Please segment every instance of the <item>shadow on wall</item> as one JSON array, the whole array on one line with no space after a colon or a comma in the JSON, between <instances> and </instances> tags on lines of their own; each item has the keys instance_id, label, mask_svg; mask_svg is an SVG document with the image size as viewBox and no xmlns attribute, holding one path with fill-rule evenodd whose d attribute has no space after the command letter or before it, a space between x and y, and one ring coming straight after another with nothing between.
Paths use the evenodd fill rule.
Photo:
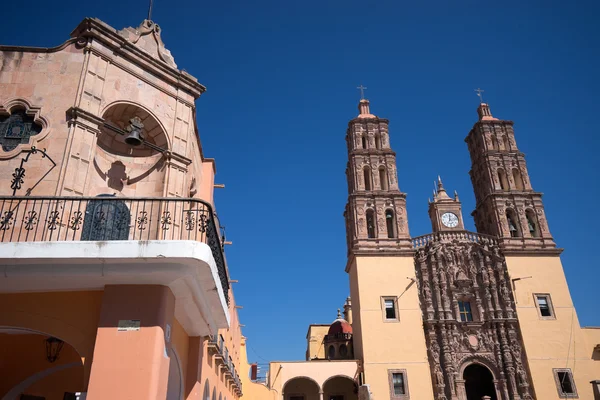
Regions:
<instances>
[{"instance_id":1,"label":"shadow on wall","mask_svg":"<svg viewBox=\"0 0 600 400\"><path fill-rule=\"evenodd\" d=\"M84 366L81 357L71 345L65 342L48 340L48 335L19 328L10 328L0 328L0 376L0 395L2 400L13 400L24 394L26 395L43 397L47 400L62 400L67 393L85 392Z\"/></svg>"}]
</instances>

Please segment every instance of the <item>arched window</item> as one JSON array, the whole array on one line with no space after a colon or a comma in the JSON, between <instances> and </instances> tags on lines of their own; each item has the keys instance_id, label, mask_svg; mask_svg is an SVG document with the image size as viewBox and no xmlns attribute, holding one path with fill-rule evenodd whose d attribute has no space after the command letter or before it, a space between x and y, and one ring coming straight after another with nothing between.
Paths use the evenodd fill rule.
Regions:
<instances>
[{"instance_id":1,"label":"arched window","mask_svg":"<svg viewBox=\"0 0 600 400\"><path fill-rule=\"evenodd\" d=\"M492 149L494 150L498 150L499 148L498 140L497 139L496 135L492 134L491 137L492 145Z\"/></svg>"},{"instance_id":2,"label":"arched window","mask_svg":"<svg viewBox=\"0 0 600 400\"><path fill-rule=\"evenodd\" d=\"M506 174L504 170L500 168L500 169L497 170L499 182L502 190L506 191L509 190L509 186Z\"/></svg>"},{"instance_id":3,"label":"arched window","mask_svg":"<svg viewBox=\"0 0 600 400\"><path fill-rule=\"evenodd\" d=\"M518 168L514 168L512 172L513 172L513 177L515 184L516 189L519 190L524 190L524 186L520 170Z\"/></svg>"},{"instance_id":4,"label":"arched window","mask_svg":"<svg viewBox=\"0 0 600 400\"><path fill-rule=\"evenodd\" d=\"M381 188L383 190L388 190L389 186L388 177L386 169L383 165L379 169L379 176Z\"/></svg>"},{"instance_id":5,"label":"arched window","mask_svg":"<svg viewBox=\"0 0 600 400\"><path fill-rule=\"evenodd\" d=\"M504 148L506 151L510 151L510 146L509 141L507 135L503 135L502 137Z\"/></svg>"},{"instance_id":6,"label":"arched window","mask_svg":"<svg viewBox=\"0 0 600 400\"><path fill-rule=\"evenodd\" d=\"M376 236L375 221L375 217L374 212L372 209L368 209L366 214L367 230L368 238L375 238Z\"/></svg>"},{"instance_id":7,"label":"arched window","mask_svg":"<svg viewBox=\"0 0 600 400\"><path fill-rule=\"evenodd\" d=\"M532 237L540 237L540 234L538 226L536 222L536 219L535 214L532 210L528 209L527 211L526 209L526 216L528 224L528 229Z\"/></svg>"},{"instance_id":8,"label":"arched window","mask_svg":"<svg viewBox=\"0 0 600 400\"><path fill-rule=\"evenodd\" d=\"M395 228L396 223L395 222L394 213L391 209L387 209L385 213L386 221L386 225L388 238L394 238L396 237Z\"/></svg>"},{"instance_id":9,"label":"arched window","mask_svg":"<svg viewBox=\"0 0 600 400\"><path fill-rule=\"evenodd\" d=\"M372 190L372 182L371 171L369 167L367 166L365 166L363 171L364 175L365 190Z\"/></svg>"},{"instance_id":10,"label":"arched window","mask_svg":"<svg viewBox=\"0 0 600 400\"><path fill-rule=\"evenodd\" d=\"M335 357L335 347L332 345L330 345L328 349L328 358L330 359L334 359Z\"/></svg>"},{"instance_id":11,"label":"arched window","mask_svg":"<svg viewBox=\"0 0 600 400\"><path fill-rule=\"evenodd\" d=\"M204 394L203 395L203 400L210 400L210 388L208 380L208 378L205 382Z\"/></svg>"},{"instance_id":12,"label":"arched window","mask_svg":"<svg viewBox=\"0 0 600 400\"><path fill-rule=\"evenodd\" d=\"M507 209L506 214L510 236L514 238L519 237L521 237L520 229L517 218L516 219L515 214L513 210L509 209Z\"/></svg>"},{"instance_id":13,"label":"arched window","mask_svg":"<svg viewBox=\"0 0 600 400\"><path fill-rule=\"evenodd\" d=\"M381 149L381 139L380 134L376 134L375 137L375 145L376 149Z\"/></svg>"},{"instance_id":14,"label":"arched window","mask_svg":"<svg viewBox=\"0 0 600 400\"><path fill-rule=\"evenodd\" d=\"M362 148L365 149L367 149L367 141L365 136L363 135L361 139L362 144Z\"/></svg>"},{"instance_id":15,"label":"arched window","mask_svg":"<svg viewBox=\"0 0 600 400\"><path fill-rule=\"evenodd\" d=\"M341 344L339 348L340 357L345 358L347 357L348 353L348 349L346 345L345 344Z\"/></svg>"}]
</instances>

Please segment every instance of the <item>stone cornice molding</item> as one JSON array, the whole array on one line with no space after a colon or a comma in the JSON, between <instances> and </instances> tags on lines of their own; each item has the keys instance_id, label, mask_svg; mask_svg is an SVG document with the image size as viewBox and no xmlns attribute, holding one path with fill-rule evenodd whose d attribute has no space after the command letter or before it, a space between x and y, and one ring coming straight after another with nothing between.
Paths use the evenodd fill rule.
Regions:
<instances>
[{"instance_id":1,"label":"stone cornice molding","mask_svg":"<svg viewBox=\"0 0 600 400\"><path fill-rule=\"evenodd\" d=\"M78 38L71 38L63 43L55 47L46 48L42 47L17 46L5 45L0 45L0 51L14 52L33 53L52 53L60 51L64 49L70 45L78 42Z\"/></svg>"},{"instance_id":2,"label":"stone cornice molding","mask_svg":"<svg viewBox=\"0 0 600 400\"><path fill-rule=\"evenodd\" d=\"M371 118L360 117L356 117L349 121L348 126L350 128L355 125L357 124L372 123L378 123L389 124L389 120L384 118L375 117Z\"/></svg>"},{"instance_id":3,"label":"stone cornice molding","mask_svg":"<svg viewBox=\"0 0 600 400\"><path fill-rule=\"evenodd\" d=\"M473 126L463 141L468 142L470 136L475 132L477 127L482 127L486 125L503 125L513 127L514 125L514 121L508 120L504 120L497 119L493 120L479 121L475 122Z\"/></svg>"},{"instance_id":4,"label":"stone cornice molding","mask_svg":"<svg viewBox=\"0 0 600 400\"><path fill-rule=\"evenodd\" d=\"M503 248L502 243L499 244L502 249L503 254L507 257L514 256L536 257L545 256L560 256L564 250L563 248L545 248L539 249L525 248L521 249L507 248L509 249Z\"/></svg>"},{"instance_id":5,"label":"stone cornice molding","mask_svg":"<svg viewBox=\"0 0 600 400\"><path fill-rule=\"evenodd\" d=\"M207 89L202 85L193 76L184 71L180 71L176 68L170 66L164 61L153 57L121 35L113 28L99 20L94 18L86 18L79 24L71 34L72 37L96 40L108 47L113 51L135 65L154 74L162 80L171 84L194 96L192 97L197 98Z\"/></svg>"},{"instance_id":6,"label":"stone cornice molding","mask_svg":"<svg viewBox=\"0 0 600 400\"><path fill-rule=\"evenodd\" d=\"M521 203L520 200L522 199L512 199L513 195L518 195L520 196L525 195L530 196L543 197L543 193L534 191L533 190L529 191L524 190L522 191L513 190L509 191L500 191L486 194L476 205L474 212L478 209L483 206L483 204L487 199L491 197L511 199L514 201ZM470 214L473 215L473 213Z\"/></svg>"},{"instance_id":7,"label":"stone cornice molding","mask_svg":"<svg viewBox=\"0 0 600 400\"><path fill-rule=\"evenodd\" d=\"M74 125L81 126L97 134L100 133L100 128L103 124L104 120L94 114L82 109L78 107L71 107L66 111L67 117L67 122L69 126Z\"/></svg>"},{"instance_id":8,"label":"stone cornice molding","mask_svg":"<svg viewBox=\"0 0 600 400\"><path fill-rule=\"evenodd\" d=\"M345 270L348 274L350 267L354 262L357 257L404 257L409 258L412 260L417 250L410 248L400 248L395 250L387 249L378 249L368 250L354 249L349 252ZM408 243L410 243L410 239L408 239Z\"/></svg>"}]
</instances>

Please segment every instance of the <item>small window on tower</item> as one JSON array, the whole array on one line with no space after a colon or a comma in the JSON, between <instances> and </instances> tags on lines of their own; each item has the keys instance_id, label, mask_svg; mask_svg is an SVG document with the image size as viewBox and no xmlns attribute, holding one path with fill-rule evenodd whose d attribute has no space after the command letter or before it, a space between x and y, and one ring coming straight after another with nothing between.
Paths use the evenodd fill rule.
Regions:
<instances>
[{"instance_id":1,"label":"small window on tower","mask_svg":"<svg viewBox=\"0 0 600 400\"><path fill-rule=\"evenodd\" d=\"M469 322L473 321L473 316L471 308L471 303L468 301L458 301L459 310L460 316L460 320L463 322Z\"/></svg>"},{"instance_id":2,"label":"small window on tower","mask_svg":"<svg viewBox=\"0 0 600 400\"><path fill-rule=\"evenodd\" d=\"M376 149L381 149L381 143L380 136L381 135L377 134L375 136L375 143Z\"/></svg>"},{"instance_id":3,"label":"small window on tower","mask_svg":"<svg viewBox=\"0 0 600 400\"><path fill-rule=\"evenodd\" d=\"M556 319L554 314L550 294L535 294L534 296L535 298L540 317L543 319Z\"/></svg>"},{"instance_id":4,"label":"small window on tower","mask_svg":"<svg viewBox=\"0 0 600 400\"><path fill-rule=\"evenodd\" d=\"M579 398L577 393L573 376L571 369L565 368L559 369L553 369L556 384L560 398Z\"/></svg>"},{"instance_id":5,"label":"small window on tower","mask_svg":"<svg viewBox=\"0 0 600 400\"><path fill-rule=\"evenodd\" d=\"M362 144L362 148L365 149L367 149L367 141L365 136L363 135L361 139Z\"/></svg>"},{"instance_id":6,"label":"small window on tower","mask_svg":"<svg viewBox=\"0 0 600 400\"><path fill-rule=\"evenodd\" d=\"M381 299L383 300L384 315L384 319L387 321L396 321L397 319L396 297L385 297Z\"/></svg>"},{"instance_id":7,"label":"small window on tower","mask_svg":"<svg viewBox=\"0 0 600 400\"><path fill-rule=\"evenodd\" d=\"M388 177L386 169L382 166L379 170L380 185L382 190L388 190Z\"/></svg>"},{"instance_id":8,"label":"small window on tower","mask_svg":"<svg viewBox=\"0 0 600 400\"><path fill-rule=\"evenodd\" d=\"M514 216L514 212L509 209L506 211L506 215L509 232L511 237L514 238L521 237L518 224L515 219Z\"/></svg>"}]
</instances>

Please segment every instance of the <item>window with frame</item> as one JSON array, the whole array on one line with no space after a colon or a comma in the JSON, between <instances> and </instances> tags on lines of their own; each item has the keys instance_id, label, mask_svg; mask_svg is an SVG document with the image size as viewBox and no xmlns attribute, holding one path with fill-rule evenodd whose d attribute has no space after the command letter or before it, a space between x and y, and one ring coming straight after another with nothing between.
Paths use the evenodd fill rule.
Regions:
<instances>
[{"instance_id":1,"label":"window with frame","mask_svg":"<svg viewBox=\"0 0 600 400\"><path fill-rule=\"evenodd\" d=\"M409 395L407 381L407 377L406 370L402 369L400 370L388 370L388 379L389 381L391 398L398 399L409 399Z\"/></svg>"},{"instance_id":2,"label":"window with frame","mask_svg":"<svg viewBox=\"0 0 600 400\"><path fill-rule=\"evenodd\" d=\"M578 398L578 396L575 385L571 369L564 368L566 369L553 369L556 384L559 395L559 397L564 398Z\"/></svg>"},{"instance_id":3,"label":"window with frame","mask_svg":"<svg viewBox=\"0 0 600 400\"><path fill-rule=\"evenodd\" d=\"M384 316L385 320L391 321L393 320L397 320L396 298L394 297L384 297L383 300L384 312Z\"/></svg>"},{"instance_id":4,"label":"window with frame","mask_svg":"<svg viewBox=\"0 0 600 400\"><path fill-rule=\"evenodd\" d=\"M460 320L463 322L472 322L473 320L473 316L471 307L471 303L468 301L458 301Z\"/></svg>"},{"instance_id":5,"label":"window with frame","mask_svg":"<svg viewBox=\"0 0 600 400\"><path fill-rule=\"evenodd\" d=\"M553 310L552 305L551 299L549 294L534 294L535 299L539 314L542 319L554 319L555 317Z\"/></svg>"}]
</instances>

